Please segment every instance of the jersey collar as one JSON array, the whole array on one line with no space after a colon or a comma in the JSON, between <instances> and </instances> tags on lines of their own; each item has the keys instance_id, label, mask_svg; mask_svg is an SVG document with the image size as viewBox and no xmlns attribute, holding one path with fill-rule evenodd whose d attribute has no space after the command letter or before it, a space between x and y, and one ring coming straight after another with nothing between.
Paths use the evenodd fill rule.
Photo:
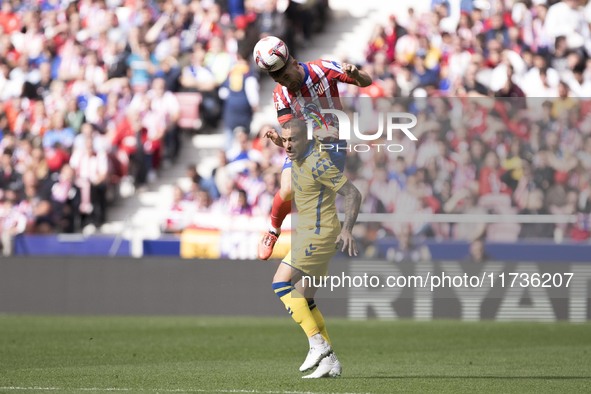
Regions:
<instances>
[{"instance_id":1,"label":"jersey collar","mask_svg":"<svg viewBox=\"0 0 591 394\"><path fill-rule=\"evenodd\" d=\"M309 70L307 64L299 62L298 64L302 66L305 74L302 82L300 88L303 88L306 84L306 82L309 76Z\"/></svg>"},{"instance_id":2,"label":"jersey collar","mask_svg":"<svg viewBox=\"0 0 591 394\"><path fill-rule=\"evenodd\" d=\"M301 160L303 160L306 158L313 152L315 144L315 140L311 140L309 144L306 152L303 156Z\"/></svg>"},{"instance_id":3,"label":"jersey collar","mask_svg":"<svg viewBox=\"0 0 591 394\"><path fill-rule=\"evenodd\" d=\"M299 159L293 161L299 162L297 163L302 163L307 157L311 155L314 150L314 148L316 144L316 139L310 141L306 151Z\"/></svg>"}]
</instances>

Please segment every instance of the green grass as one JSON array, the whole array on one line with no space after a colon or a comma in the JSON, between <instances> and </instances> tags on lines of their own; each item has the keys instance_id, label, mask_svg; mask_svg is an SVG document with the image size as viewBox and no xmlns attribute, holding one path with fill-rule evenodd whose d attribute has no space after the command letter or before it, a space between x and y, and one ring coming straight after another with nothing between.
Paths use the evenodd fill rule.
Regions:
<instances>
[{"instance_id":1,"label":"green grass","mask_svg":"<svg viewBox=\"0 0 591 394\"><path fill-rule=\"evenodd\" d=\"M0 392L12 393L45 392L126 392L282 393L291 392L334 393L451 392L582 392L591 390L591 325L531 323L466 323L447 321L423 322L357 322L329 319L329 332L343 367L343 375L340 379L302 380L298 368L307 351L307 342L302 332L288 317L271 319L237 318L36 317L0 316Z\"/></svg>"}]
</instances>

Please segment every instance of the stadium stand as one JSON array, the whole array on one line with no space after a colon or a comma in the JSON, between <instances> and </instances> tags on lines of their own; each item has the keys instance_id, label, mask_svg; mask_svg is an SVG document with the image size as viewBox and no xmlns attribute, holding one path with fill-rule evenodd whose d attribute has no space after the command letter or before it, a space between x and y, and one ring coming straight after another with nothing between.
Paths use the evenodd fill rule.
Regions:
<instances>
[{"instance_id":1,"label":"stadium stand","mask_svg":"<svg viewBox=\"0 0 591 394\"><path fill-rule=\"evenodd\" d=\"M572 223L548 225L545 231L534 234L516 223L488 224L483 230L488 240L510 240L534 236L587 240L591 235L591 128L589 122L591 88L590 5L572 0L517 2L509 8L504 1L433 1L429 10L400 8L379 21L359 54L339 49L331 55L360 65L374 76L374 85L342 94L357 99L348 104L347 111L367 110L397 110L413 112L420 120L419 143L399 142L406 148L403 156L374 155L369 161L354 151L349 157L348 174L365 192L364 213L546 213L577 217ZM194 129L209 127L221 131L220 113L211 109L224 103L214 92L225 81L239 47L253 45L261 34L279 34L298 52L316 57L309 49L318 44L312 34L326 25L327 2L313 0L314 7L303 9L294 2L233 2L228 10L216 1L80 1L72 3L3 1L0 16L0 66L0 186L3 233L80 232L86 226L100 227L109 216L110 204L122 186L140 188L163 172L163 164L175 161L176 127ZM258 136L264 125L276 123L272 111L261 121L253 121L250 133L237 133L234 146L222 145L210 169L174 182L174 202L162 223L163 232L177 233L204 222L199 215L206 213L224 221L230 211L243 216L266 214L283 158L281 150ZM458 224L434 222L413 225L413 235L443 239L459 239L475 236ZM152 80L162 77L166 92L172 93L178 102L178 117L172 120L158 107ZM358 231L370 240L396 235L397 228L366 223ZM542 192L541 208L534 199Z\"/></svg>"},{"instance_id":2,"label":"stadium stand","mask_svg":"<svg viewBox=\"0 0 591 394\"><path fill-rule=\"evenodd\" d=\"M260 34L278 34L293 40L296 36L309 40L316 27L323 25L326 18L326 1L314 1L314 7L303 9L295 3L280 11L274 1L221 3L212 1L62 1L1 1L0 21L0 152L2 159L0 189L1 212L0 219L4 238L23 233L33 234L93 231L100 228L108 219L109 207L119 194L128 194L155 180L163 166L175 161L180 149L179 128L195 131L205 126L217 127L222 101L217 96L217 89L226 80L239 47L249 53ZM203 59L203 72L214 76L212 84L200 73L197 77L191 59ZM186 68L192 79L182 73Z\"/></svg>"}]
</instances>

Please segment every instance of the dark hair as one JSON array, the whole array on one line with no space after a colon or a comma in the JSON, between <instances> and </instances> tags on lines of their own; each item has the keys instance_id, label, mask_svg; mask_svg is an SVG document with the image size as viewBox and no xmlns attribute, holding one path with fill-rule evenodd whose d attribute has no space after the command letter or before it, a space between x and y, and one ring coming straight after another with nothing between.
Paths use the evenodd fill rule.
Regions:
<instances>
[{"instance_id":1,"label":"dark hair","mask_svg":"<svg viewBox=\"0 0 591 394\"><path fill-rule=\"evenodd\" d=\"M293 57L289 56L283 67L278 70L270 72L267 73L273 78L279 77L287 68L289 64L289 63L293 61Z\"/></svg>"}]
</instances>

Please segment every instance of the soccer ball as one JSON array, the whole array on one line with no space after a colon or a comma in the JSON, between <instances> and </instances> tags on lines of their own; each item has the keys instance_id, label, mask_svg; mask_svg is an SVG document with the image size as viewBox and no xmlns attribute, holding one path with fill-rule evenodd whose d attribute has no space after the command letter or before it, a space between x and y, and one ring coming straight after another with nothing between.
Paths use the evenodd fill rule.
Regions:
<instances>
[{"instance_id":1,"label":"soccer ball","mask_svg":"<svg viewBox=\"0 0 591 394\"><path fill-rule=\"evenodd\" d=\"M272 36L268 36L258 41L253 50L253 56L256 63L259 68L268 72L272 72L280 70L287 62L289 58L289 52L287 47L283 41L276 37Z\"/></svg>"}]
</instances>

